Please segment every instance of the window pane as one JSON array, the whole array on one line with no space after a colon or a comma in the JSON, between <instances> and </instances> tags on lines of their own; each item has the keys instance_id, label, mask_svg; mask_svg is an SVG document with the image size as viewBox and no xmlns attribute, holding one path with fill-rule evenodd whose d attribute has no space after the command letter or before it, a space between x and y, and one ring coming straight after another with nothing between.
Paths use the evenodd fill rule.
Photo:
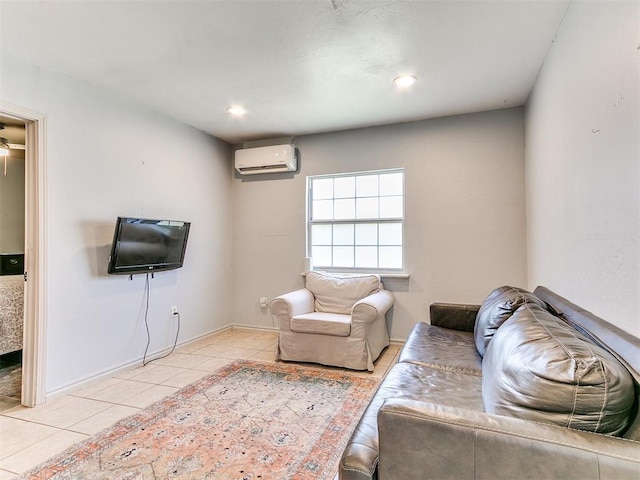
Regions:
<instances>
[{"instance_id":1,"label":"window pane","mask_svg":"<svg viewBox=\"0 0 640 480\"><path fill-rule=\"evenodd\" d=\"M355 247L355 267L360 268L377 268L377 247Z\"/></svg>"},{"instance_id":2,"label":"window pane","mask_svg":"<svg viewBox=\"0 0 640 480\"><path fill-rule=\"evenodd\" d=\"M330 267L332 264L331 260L331 256L332 248L323 246L312 246L312 258L314 267Z\"/></svg>"},{"instance_id":3,"label":"window pane","mask_svg":"<svg viewBox=\"0 0 640 480\"><path fill-rule=\"evenodd\" d=\"M356 193L358 197L373 196L378 196L378 174L375 175L362 175L356 177Z\"/></svg>"},{"instance_id":4,"label":"window pane","mask_svg":"<svg viewBox=\"0 0 640 480\"><path fill-rule=\"evenodd\" d=\"M316 245L332 245L332 225L312 225L311 230L311 244L315 246Z\"/></svg>"},{"instance_id":5,"label":"window pane","mask_svg":"<svg viewBox=\"0 0 640 480\"><path fill-rule=\"evenodd\" d=\"M349 199L345 199L335 200L335 209L334 218L337 220L346 220L355 218L355 199L351 198Z\"/></svg>"},{"instance_id":6,"label":"window pane","mask_svg":"<svg viewBox=\"0 0 640 480\"><path fill-rule=\"evenodd\" d=\"M378 224L357 224L355 228L355 235L356 245L378 245Z\"/></svg>"},{"instance_id":7,"label":"window pane","mask_svg":"<svg viewBox=\"0 0 640 480\"><path fill-rule=\"evenodd\" d=\"M352 177L335 178L334 188L336 189L334 194L335 198L351 198L355 197L355 177L351 176Z\"/></svg>"},{"instance_id":8,"label":"window pane","mask_svg":"<svg viewBox=\"0 0 640 480\"><path fill-rule=\"evenodd\" d=\"M314 200L324 199L328 199L333 198L333 181L332 177L327 179L316 179L312 180L312 191Z\"/></svg>"},{"instance_id":9,"label":"window pane","mask_svg":"<svg viewBox=\"0 0 640 480\"><path fill-rule=\"evenodd\" d=\"M361 219L366 218L378 218L378 197L374 197L372 198L360 198L356 199L356 214L355 218Z\"/></svg>"},{"instance_id":10,"label":"window pane","mask_svg":"<svg viewBox=\"0 0 640 480\"><path fill-rule=\"evenodd\" d=\"M337 224L333 226L333 245L354 245L354 224Z\"/></svg>"},{"instance_id":11,"label":"window pane","mask_svg":"<svg viewBox=\"0 0 640 480\"><path fill-rule=\"evenodd\" d=\"M397 195L403 195L403 174L399 172L398 173L384 174L380 174L380 196Z\"/></svg>"},{"instance_id":12,"label":"window pane","mask_svg":"<svg viewBox=\"0 0 640 480\"><path fill-rule=\"evenodd\" d=\"M333 248L333 267L354 267L354 247L339 246Z\"/></svg>"},{"instance_id":13,"label":"window pane","mask_svg":"<svg viewBox=\"0 0 640 480\"><path fill-rule=\"evenodd\" d=\"M379 268L402 268L402 247L397 247L381 246L379 249L380 260L379 261Z\"/></svg>"},{"instance_id":14,"label":"window pane","mask_svg":"<svg viewBox=\"0 0 640 480\"><path fill-rule=\"evenodd\" d=\"M387 269L403 269L404 213L404 170L398 169L384 171L313 177L309 177L309 188L313 189L308 198L309 206L309 250L315 266L323 268Z\"/></svg>"},{"instance_id":15,"label":"window pane","mask_svg":"<svg viewBox=\"0 0 640 480\"><path fill-rule=\"evenodd\" d=\"M379 225L379 245L402 245L402 223L384 223Z\"/></svg>"},{"instance_id":16,"label":"window pane","mask_svg":"<svg viewBox=\"0 0 640 480\"><path fill-rule=\"evenodd\" d=\"M402 196L392 196L388 197L380 197L380 218L403 218L403 213Z\"/></svg>"},{"instance_id":17,"label":"window pane","mask_svg":"<svg viewBox=\"0 0 640 480\"><path fill-rule=\"evenodd\" d=\"M333 200L314 200L312 206L312 220L333 220Z\"/></svg>"}]
</instances>

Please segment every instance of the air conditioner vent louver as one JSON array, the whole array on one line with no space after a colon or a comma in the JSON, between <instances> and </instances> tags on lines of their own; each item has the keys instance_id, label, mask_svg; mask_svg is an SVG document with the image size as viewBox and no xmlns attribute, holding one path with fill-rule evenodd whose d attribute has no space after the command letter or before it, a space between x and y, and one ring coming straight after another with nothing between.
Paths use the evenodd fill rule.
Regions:
<instances>
[{"instance_id":1,"label":"air conditioner vent louver","mask_svg":"<svg viewBox=\"0 0 640 480\"><path fill-rule=\"evenodd\" d=\"M295 146L288 144L259 147L235 150L235 168L240 174L244 175L266 173L289 172L297 170L297 160Z\"/></svg>"},{"instance_id":2,"label":"air conditioner vent louver","mask_svg":"<svg viewBox=\"0 0 640 480\"><path fill-rule=\"evenodd\" d=\"M266 166L246 167L241 168L241 171L244 172L250 171L267 170L280 169L283 167L280 165L264 165Z\"/></svg>"}]
</instances>

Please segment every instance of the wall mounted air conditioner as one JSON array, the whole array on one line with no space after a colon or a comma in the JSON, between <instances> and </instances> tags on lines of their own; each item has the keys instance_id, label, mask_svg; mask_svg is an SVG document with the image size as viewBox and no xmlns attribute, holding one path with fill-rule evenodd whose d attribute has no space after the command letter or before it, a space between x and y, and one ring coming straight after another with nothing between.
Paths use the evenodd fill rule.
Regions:
<instances>
[{"instance_id":1,"label":"wall mounted air conditioner","mask_svg":"<svg viewBox=\"0 0 640 480\"><path fill-rule=\"evenodd\" d=\"M242 175L267 173L288 172L297 171L297 159L295 146L290 144L278 145L240 149L235 151L235 169Z\"/></svg>"}]
</instances>

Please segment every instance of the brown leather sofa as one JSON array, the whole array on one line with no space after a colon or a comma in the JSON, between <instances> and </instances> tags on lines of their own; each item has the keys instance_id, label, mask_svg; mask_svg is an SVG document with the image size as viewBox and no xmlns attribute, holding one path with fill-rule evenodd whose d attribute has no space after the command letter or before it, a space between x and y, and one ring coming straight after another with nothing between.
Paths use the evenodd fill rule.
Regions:
<instances>
[{"instance_id":1,"label":"brown leather sofa","mask_svg":"<svg viewBox=\"0 0 640 480\"><path fill-rule=\"evenodd\" d=\"M539 287L531 294L504 286L491 293L482 305L433 304L430 308L431 324L418 323L399 354L398 363L391 368L365 411L342 455L339 470L340 480L378 479L382 480L443 479L640 479L640 340L588 312L544 287Z\"/></svg>"}]
</instances>

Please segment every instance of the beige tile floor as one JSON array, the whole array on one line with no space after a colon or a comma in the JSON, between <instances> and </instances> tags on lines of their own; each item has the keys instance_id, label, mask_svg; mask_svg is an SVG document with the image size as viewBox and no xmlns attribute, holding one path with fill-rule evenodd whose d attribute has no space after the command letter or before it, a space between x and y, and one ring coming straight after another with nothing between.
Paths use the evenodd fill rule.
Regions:
<instances>
[{"instance_id":1,"label":"beige tile floor","mask_svg":"<svg viewBox=\"0 0 640 480\"><path fill-rule=\"evenodd\" d=\"M258 361L274 362L276 332L236 328L234 327L180 347L172 355L143 366L133 367L72 391L34 408L18 406L0 412L0 480L12 479L76 443L174 392L187 385L194 382L236 359L250 359ZM383 377L391 364L395 363L399 347L393 345L386 349L376 362L374 373L347 371L356 376Z\"/></svg>"}]
</instances>

